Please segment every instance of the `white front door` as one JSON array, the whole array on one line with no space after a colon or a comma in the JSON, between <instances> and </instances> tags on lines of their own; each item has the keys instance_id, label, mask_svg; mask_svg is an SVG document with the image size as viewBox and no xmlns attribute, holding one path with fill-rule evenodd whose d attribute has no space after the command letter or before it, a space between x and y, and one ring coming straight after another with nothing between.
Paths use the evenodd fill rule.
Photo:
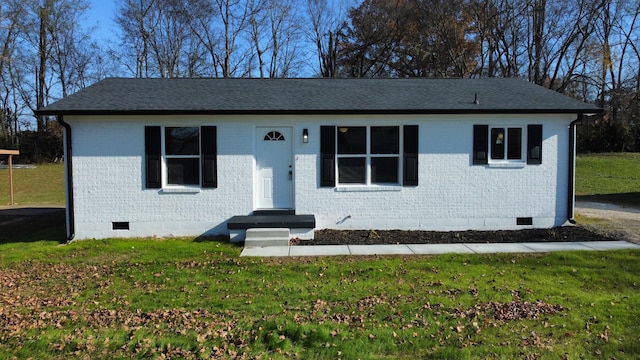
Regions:
<instances>
[{"instance_id":1,"label":"white front door","mask_svg":"<svg viewBox=\"0 0 640 360\"><path fill-rule=\"evenodd\" d=\"M256 205L257 209L293 209L293 173L291 127L257 127L256 182Z\"/></svg>"}]
</instances>

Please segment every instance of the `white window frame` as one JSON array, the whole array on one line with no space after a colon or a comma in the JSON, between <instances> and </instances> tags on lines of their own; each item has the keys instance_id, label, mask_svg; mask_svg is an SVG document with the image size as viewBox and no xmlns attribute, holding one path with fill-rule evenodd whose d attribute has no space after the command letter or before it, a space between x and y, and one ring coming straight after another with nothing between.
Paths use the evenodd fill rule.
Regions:
<instances>
[{"instance_id":1,"label":"white window frame","mask_svg":"<svg viewBox=\"0 0 640 360\"><path fill-rule=\"evenodd\" d=\"M335 139L335 152L336 156L335 167L336 185L340 187L394 187L402 185L402 169L403 127L398 125L387 125L381 124L379 125L362 125L336 126ZM393 127L398 129L398 154L371 154L371 127ZM338 133L341 128L361 128L365 127L366 141L365 146L366 154L340 154L338 147ZM340 183L339 162L340 158L365 158L365 183ZM380 182L372 183L371 176L372 178L371 158L397 158L397 182L389 183L384 183Z\"/></svg>"},{"instance_id":2,"label":"white window frame","mask_svg":"<svg viewBox=\"0 0 640 360\"><path fill-rule=\"evenodd\" d=\"M527 138L527 125L523 126L519 125L515 126L511 125L489 125L488 132L488 165L501 166L507 166L512 165L518 167L526 165L527 161L527 146L526 142ZM492 129L504 129L504 159L493 159ZM509 129L520 129L520 159L508 159Z\"/></svg>"},{"instance_id":3,"label":"white window frame","mask_svg":"<svg viewBox=\"0 0 640 360\"><path fill-rule=\"evenodd\" d=\"M162 187L169 190L174 189L200 189L202 185L202 176L201 172L202 152L201 144L202 140L201 127L196 125L192 126L178 125L166 125L161 128L162 165ZM166 128L196 128L198 131L198 155L168 155L166 152ZM168 159L193 159L198 158L198 184L169 184L169 176Z\"/></svg>"}]
</instances>

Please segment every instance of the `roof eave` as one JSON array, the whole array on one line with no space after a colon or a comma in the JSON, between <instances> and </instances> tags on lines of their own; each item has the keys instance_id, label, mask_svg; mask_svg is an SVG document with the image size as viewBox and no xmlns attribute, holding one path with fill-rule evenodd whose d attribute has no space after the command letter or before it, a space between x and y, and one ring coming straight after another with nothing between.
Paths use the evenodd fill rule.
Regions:
<instances>
[{"instance_id":1,"label":"roof eave","mask_svg":"<svg viewBox=\"0 0 640 360\"><path fill-rule=\"evenodd\" d=\"M313 115L348 115L363 114L367 115L382 114L423 115L438 114L588 114L602 114L604 109L598 108L575 109L394 109L313 109L305 110L301 109L263 110L164 110L157 109L155 110L49 110L43 109L34 111L36 116L67 116L92 115L90 116L103 115L119 116L126 115Z\"/></svg>"}]
</instances>

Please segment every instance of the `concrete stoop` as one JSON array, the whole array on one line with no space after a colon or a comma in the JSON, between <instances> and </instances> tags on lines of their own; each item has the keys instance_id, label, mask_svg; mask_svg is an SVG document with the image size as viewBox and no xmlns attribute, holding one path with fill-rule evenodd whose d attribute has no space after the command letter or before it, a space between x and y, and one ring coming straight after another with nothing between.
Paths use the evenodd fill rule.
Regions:
<instances>
[{"instance_id":1,"label":"concrete stoop","mask_svg":"<svg viewBox=\"0 0 640 360\"><path fill-rule=\"evenodd\" d=\"M290 239L290 229L286 228L251 228L246 230L244 245L246 247L255 247L278 246L288 246Z\"/></svg>"}]
</instances>

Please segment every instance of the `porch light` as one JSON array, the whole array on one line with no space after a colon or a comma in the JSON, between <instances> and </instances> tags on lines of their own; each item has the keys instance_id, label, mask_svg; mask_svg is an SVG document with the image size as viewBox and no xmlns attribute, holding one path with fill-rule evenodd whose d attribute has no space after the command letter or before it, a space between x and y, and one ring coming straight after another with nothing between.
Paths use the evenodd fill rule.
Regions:
<instances>
[{"instance_id":1,"label":"porch light","mask_svg":"<svg viewBox=\"0 0 640 360\"><path fill-rule=\"evenodd\" d=\"M302 134L302 139L303 143L308 143L309 140L308 129L304 128Z\"/></svg>"}]
</instances>

